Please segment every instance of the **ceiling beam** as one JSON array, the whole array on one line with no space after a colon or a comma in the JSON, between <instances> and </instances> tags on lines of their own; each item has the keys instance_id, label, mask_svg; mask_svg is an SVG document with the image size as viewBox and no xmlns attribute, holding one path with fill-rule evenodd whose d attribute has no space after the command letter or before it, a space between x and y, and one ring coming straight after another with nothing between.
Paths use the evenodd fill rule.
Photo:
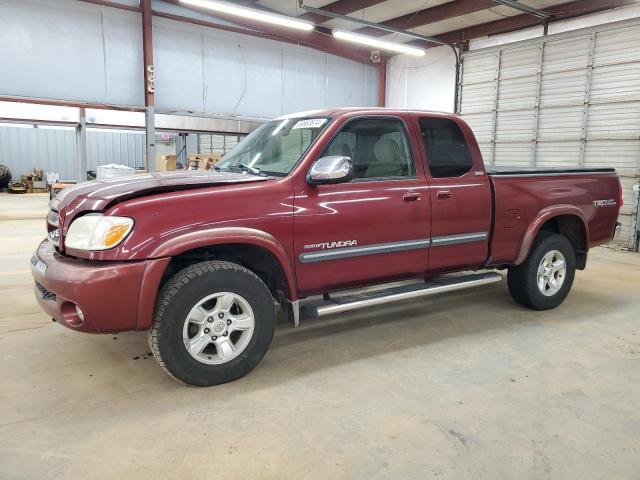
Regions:
<instances>
[{"instance_id":1,"label":"ceiling beam","mask_svg":"<svg viewBox=\"0 0 640 480\"><path fill-rule=\"evenodd\" d=\"M518 15L453 31L438 34L438 38L454 44L463 44L474 38L489 36L515 31L545 24L550 21L559 21L586 15L609 9L638 3L637 0L575 0L570 2L546 8L546 10L551 16L545 20L526 14ZM437 46L436 44L419 41L413 41L411 45L427 48Z\"/></svg>"},{"instance_id":2,"label":"ceiling beam","mask_svg":"<svg viewBox=\"0 0 640 480\"><path fill-rule=\"evenodd\" d=\"M429 42L445 45L448 43L440 41L437 37L427 36L416 33L385 26L380 24L355 17L348 16L323 10L308 6L301 5L302 8L311 12L321 14L336 19L340 19L369 26L378 29L383 30L389 33L394 33L420 39Z\"/></svg>"},{"instance_id":3,"label":"ceiling beam","mask_svg":"<svg viewBox=\"0 0 640 480\"><path fill-rule=\"evenodd\" d=\"M455 0L450 2L421 10L416 12L397 17L380 23L385 26L398 29L405 30L432 23L487 9L495 6L494 0ZM356 33L374 36L382 36L388 34L382 30L371 27L366 27L354 31Z\"/></svg>"},{"instance_id":4,"label":"ceiling beam","mask_svg":"<svg viewBox=\"0 0 640 480\"><path fill-rule=\"evenodd\" d=\"M386 0L339 0L322 7L322 9L334 13L344 15L358 11L381 3ZM316 13L305 13L297 18L317 23L321 23L330 19L329 17Z\"/></svg>"},{"instance_id":5,"label":"ceiling beam","mask_svg":"<svg viewBox=\"0 0 640 480\"><path fill-rule=\"evenodd\" d=\"M524 4L516 0L493 0L495 3L512 8L539 18L543 18L544 19L550 17L549 13L543 10L537 9Z\"/></svg>"}]
</instances>

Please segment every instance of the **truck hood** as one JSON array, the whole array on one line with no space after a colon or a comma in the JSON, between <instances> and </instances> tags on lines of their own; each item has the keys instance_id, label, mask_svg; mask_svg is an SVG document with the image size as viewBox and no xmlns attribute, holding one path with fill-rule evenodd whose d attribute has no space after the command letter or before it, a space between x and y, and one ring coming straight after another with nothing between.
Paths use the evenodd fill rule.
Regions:
<instances>
[{"instance_id":1,"label":"truck hood","mask_svg":"<svg viewBox=\"0 0 640 480\"><path fill-rule=\"evenodd\" d=\"M270 178L243 173L218 172L210 171L186 171L182 172L159 172L143 174L133 176L86 182L62 191L50 202L50 208L59 211L65 210L65 217L74 217L79 211L101 211L116 203L133 198L159 193L224 185L264 181Z\"/></svg>"}]
</instances>

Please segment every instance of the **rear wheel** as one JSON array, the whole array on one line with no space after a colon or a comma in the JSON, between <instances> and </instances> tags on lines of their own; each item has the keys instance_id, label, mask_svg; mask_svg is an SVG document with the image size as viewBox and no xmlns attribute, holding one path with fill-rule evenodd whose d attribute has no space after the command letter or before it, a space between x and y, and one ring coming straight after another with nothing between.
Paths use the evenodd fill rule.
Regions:
<instances>
[{"instance_id":1,"label":"rear wheel","mask_svg":"<svg viewBox=\"0 0 640 480\"><path fill-rule=\"evenodd\" d=\"M184 383L200 386L209 386L233 381L245 375L258 364L265 354L273 337L276 319L274 302L267 287L254 273L234 263L219 261L207 261L189 266L170 279L161 291L157 302L153 328L149 334L149 342L155 358L168 374Z\"/></svg>"},{"instance_id":2,"label":"rear wheel","mask_svg":"<svg viewBox=\"0 0 640 480\"><path fill-rule=\"evenodd\" d=\"M509 268L508 277L508 287L513 298L522 305L535 310L545 310L555 308L562 303L570 291L575 276L575 252L571 244L566 237L552 232L541 232L537 238L526 261L521 265Z\"/></svg>"}]
</instances>

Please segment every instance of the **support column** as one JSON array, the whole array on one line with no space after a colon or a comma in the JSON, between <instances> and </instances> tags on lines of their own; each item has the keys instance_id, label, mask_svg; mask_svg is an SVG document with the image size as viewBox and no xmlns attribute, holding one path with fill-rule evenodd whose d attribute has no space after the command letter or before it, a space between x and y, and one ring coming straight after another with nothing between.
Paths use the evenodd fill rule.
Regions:
<instances>
[{"instance_id":1,"label":"support column","mask_svg":"<svg viewBox=\"0 0 640 480\"><path fill-rule=\"evenodd\" d=\"M378 86L378 107L386 107L386 94L387 62L387 57L381 57L380 62L378 66L379 73Z\"/></svg>"},{"instance_id":2,"label":"support column","mask_svg":"<svg viewBox=\"0 0 640 480\"><path fill-rule=\"evenodd\" d=\"M84 106L79 109L79 122L76 128L76 164L77 168L76 175L78 182L82 182L87 180L87 171L88 169L86 141L86 112Z\"/></svg>"},{"instance_id":3,"label":"support column","mask_svg":"<svg viewBox=\"0 0 640 480\"><path fill-rule=\"evenodd\" d=\"M142 16L143 49L144 69L145 109L146 149L145 147L147 171L150 172L155 171L156 167L155 158L155 116L154 95L155 91L154 80L153 51L152 20L152 15L151 0L141 0Z\"/></svg>"}]
</instances>

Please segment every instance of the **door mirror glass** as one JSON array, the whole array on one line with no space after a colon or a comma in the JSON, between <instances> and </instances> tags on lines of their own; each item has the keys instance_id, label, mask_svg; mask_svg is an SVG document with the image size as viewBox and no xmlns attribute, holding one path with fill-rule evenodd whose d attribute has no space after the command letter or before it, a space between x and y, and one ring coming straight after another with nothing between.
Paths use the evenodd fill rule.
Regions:
<instances>
[{"instance_id":1,"label":"door mirror glass","mask_svg":"<svg viewBox=\"0 0 640 480\"><path fill-rule=\"evenodd\" d=\"M347 156L326 156L317 160L310 169L307 176L307 182L312 185L331 184L342 183L350 181L353 177L353 166L351 158Z\"/></svg>"}]
</instances>

